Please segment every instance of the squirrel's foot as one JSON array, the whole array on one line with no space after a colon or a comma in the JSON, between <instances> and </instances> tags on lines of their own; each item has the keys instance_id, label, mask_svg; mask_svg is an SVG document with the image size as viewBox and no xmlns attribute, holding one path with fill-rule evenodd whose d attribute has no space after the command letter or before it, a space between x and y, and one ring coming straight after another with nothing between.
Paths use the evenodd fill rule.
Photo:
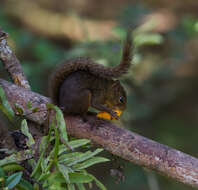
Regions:
<instances>
[{"instance_id":1,"label":"squirrel's foot","mask_svg":"<svg viewBox=\"0 0 198 190\"><path fill-rule=\"evenodd\" d=\"M94 130L92 129L97 129L101 127L102 127L105 121L104 119L100 118L96 118L98 117L89 119L88 124L91 125L91 129Z\"/></svg>"},{"instance_id":2,"label":"squirrel's foot","mask_svg":"<svg viewBox=\"0 0 198 190\"><path fill-rule=\"evenodd\" d=\"M111 117L111 120L115 119L118 120L119 118L119 117L115 111L114 113L113 109L110 113Z\"/></svg>"},{"instance_id":3,"label":"squirrel's foot","mask_svg":"<svg viewBox=\"0 0 198 190\"><path fill-rule=\"evenodd\" d=\"M85 115L84 114L82 118L83 122L88 123L90 126L91 124L91 129L97 128L101 127L104 123L105 120L101 119L103 118L93 117L89 117L93 115L94 116L98 115L97 114L97 113L92 112L90 113L89 111L89 113Z\"/></svg>"},{"instance_id":4,"label":"squirrel's foot","mask_svg":"<svg viewBox=\"0 0 198 190\"><path fill-rule=\"evenodd\" d=\"M88 111L87 113L82 115L82 119L84 123L85 122L89 121L91 117L89 116L96 116L97 114L98 113Z\"/></svg>"}]
</instances>

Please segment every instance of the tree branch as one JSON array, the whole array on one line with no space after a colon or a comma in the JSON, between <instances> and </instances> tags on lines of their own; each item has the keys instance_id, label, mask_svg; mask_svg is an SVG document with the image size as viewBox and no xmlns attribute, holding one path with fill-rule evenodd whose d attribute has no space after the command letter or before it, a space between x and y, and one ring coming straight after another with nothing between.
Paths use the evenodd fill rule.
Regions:
<instances>
[{"instance_id":1,"label":"tree branch","mask_svg":"<svg viewBox=\"0 0 198 190\"><path fill-rule=\"evenodd\" d=\"M20 63L19 61L12 50L10 48L7 43L6 39L8 36L9 35L0 28L0 60L2 61L5 68L8 72L11 78L14 83L15 84L22 87L23 88L31 90L29 89L31 89L28 81L24 73ZM16 149L16 148L14 140L11 134L11 133L8 132L8 129L6 130L3 125L2 125L0 129L0 133L3 134L4 134L0 140L0 146L8 148L11 147L10 145L12 145L12 147ZM28 121L29 131L30 129L32 136L33 134L36 140L35 147L34 145L35 152L38 152L39 148L40 141L42 137L41 133L38 129L38 124L34 123ZM11 100L14 101L17 103L17 100L13 100L15 99ZM12 108L15 109L15 106ZM5 143L2 142L6 141L5 142Z\"/></svg>"},{"instance_id":2,"label":"tree branch","mask_svg":"<svg viewBox=\"0 0 198 190\"><path fill-rule=\"evenodd\" d=\"M89 124L89 122L84 122L80 117L76 117L66 116L65 119L67 126L67 130L69 134L74 136L78 138L87 138L92 140L92 142L103 147L103 148L111 153L131 162L136 164L142 166L152 169L166 176L168 176L190 186L198 188L198 159L174 149L164 145L158 143L154 141L122 128L120 128L114 124L108 121L101 121L98 127ZM12 107L14 107L14 103L16 103L23 107L24 112L28 112L26 104L29 101L31 101L33 107L38 107L41 112L31 114L26 117L31 120L40 124L44 123L46 116L46 111L44 112L42 111L46 109L45 104L49 102L49 99L31 91L22 88L0 79L0 84L4 89L7 96L8 100ZM90 116L90 121L95 119L94 116Z\"/></svg>"},{"instance_id":3,"label":"tree branch","mask_svg":"<svg viewBox=\"0 0 198 190\"><path fill-rule=\"evenodd\" d=\"M9 35L0 29L0 61L1 59L3 63L5 68L8 72L11 77L11 78L15 84L16 84L23 87L23 88L30 89L30 86L26 78L19 61L16 57L15 55L8 45L6 39L8 36Z\"/></svg>"}]
</instances>

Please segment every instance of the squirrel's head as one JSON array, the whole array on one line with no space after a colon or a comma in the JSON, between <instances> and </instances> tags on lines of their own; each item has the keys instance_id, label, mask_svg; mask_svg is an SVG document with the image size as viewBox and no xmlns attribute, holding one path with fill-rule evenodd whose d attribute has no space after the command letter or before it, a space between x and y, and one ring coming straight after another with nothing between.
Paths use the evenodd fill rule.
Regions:
<instances>
[{"instance_id":1,"label":"squirrel's head","mask_svg":"<svg viewBox=\"0 0 198 190\"><path fill-rule=\"evenodd\" d=\"M126 109L126 104L127 100L126 93L122 85L121 85L119 80L114 80L112 84L110 90L109 88L110 92L111 93L108 93L109 96L107 98L106 104L111 108L115 110L116 109L122 111Z\"/></svg>"}]
</instances>

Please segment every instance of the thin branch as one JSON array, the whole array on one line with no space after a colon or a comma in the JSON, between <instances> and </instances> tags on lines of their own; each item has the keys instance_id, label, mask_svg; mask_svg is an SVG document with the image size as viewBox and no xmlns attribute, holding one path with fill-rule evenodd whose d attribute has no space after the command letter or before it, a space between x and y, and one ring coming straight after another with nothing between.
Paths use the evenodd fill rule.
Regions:
<instances>
[{"instance_id":1,"label":"thin branch","mask_svg":"<svg viewBox=\"0 0 198 190\"><path fill-rule=\"evenodd\" d=\"M8 36L9 35L0 28L0 60L2 61L5 68L8 72L13 82L17 85L28 90L30 90L31 89L28 81L27 80L19 61L13 52L8 45L6 39ZM38 124L28 121L28 125L32 135L34 135L34 138L37 140L34 146L35 152L36 152L35 157L37 153L39 149L39 147L40 141L42 137L41 133L38 129ZM10 134L7 130L6 132L7 140L9 136L10 141L13 144L15 144L14 140L11 136L11 132ZM9 147L8 144L9 143L5 144L1 143L1 147ZM16 105L18 106L17 103L17 99L16 102L14 99L11 101L15 101ZM0 130L1 134L3 131L2 127ZM15 109L15 106L12 108Z\"/></svg>"},{"instance_id":2,"label":"thin branch","mask_svg":"<svg viewBox=\"0 0 198 190\"><path fill-rule=\"evenodd\" d=\"M46 104L46 103L50 101L49 99L45 97L31 91L15 85L6 81L2 79L0 79L0 84L3 88L6 94L7 98L9 102L16 114L18 114L16 107L16 106L21 108L23 111L23 115L27 117L26 118L40 125L43 124L47 117ZM32 110L28 109L27 103L30 102L33 108L38 108L37 112L36 113L32 113Z\"/></svg>"},{"instance_id":3,"label":"thin branch","mask_svg":"<svg viewBox=\"0 0 198 190\"><path fill-rule=\"evenodd\" d=\"M103 148L111 153L131 162L144 167L155 170L163 175L168 176L172 178L185 184L189 185L198 189L198 159L195 158L182 152L161 144L132 132L123 128L121 128L110 122L106 121L97 122L97 127L92 125L88 122L84 122L81 117L72 117L67 116L65 118L67 126L67 130L69 134L74 136L78 138L87 138L92 140L92 142L103 147ZM26 102L31 101L33 106L37 107L42 111L46 107L44 105L49 101L49 99L31 91L26 90L1 79L0 80L0 84L4 89L8 98L9 103L13 106L16 102L23 107L23 109L27 111ZM28 119L30 119L40 124L44 123L45 119L45 114L41 114L42 112L38 113L40 114L35 113L28 115ZM94 121L94 117L90 115L89 121Z\"/></svg>"},{"instance_id":4,"label":"thin branch","mask_svg":"<svg viewBox=\"0 0 198 190\"><path fill-rule=\"evenodd\" d=\"M11 77L11 78L14 82L16 84L23 87L23 88L30 89L30 86L26 78L19 61L16 57L15 55L8 45L6 39L8 36L9 35L0 29L0 59L3 63L5 68L8 72Z\"/></svg>"}]
</instances>

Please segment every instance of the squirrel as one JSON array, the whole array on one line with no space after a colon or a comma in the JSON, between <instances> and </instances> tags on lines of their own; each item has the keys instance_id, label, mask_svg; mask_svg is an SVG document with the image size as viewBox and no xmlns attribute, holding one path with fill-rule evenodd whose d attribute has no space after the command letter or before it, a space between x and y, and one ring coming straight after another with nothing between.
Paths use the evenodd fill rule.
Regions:
<instances>
[{"instance_id":1,"label":"squirrel","mask_svg":"<svg viewBox=\"0 0 198 190\"><path fill-rule=\"evenodd\" d=\"M125 91L119 80L114 80L127 73L130 67L132 59L132 55L131 51L132 47L131 32L128 30L123 48L122 57L120 64L114 67L106 67L102 65L96 63L89 58L84 58L82 57L69 60L57 67L50 77L49 84L49 91L52 102L61 108L64 114L79 115L85 116L88 112L89 107L92 107L98 110L109 113L112 118L118 119L118 114L114 111L117 110L123 111L126 107L126 102L127 100Z\"/></svg>"}]
</instances>

